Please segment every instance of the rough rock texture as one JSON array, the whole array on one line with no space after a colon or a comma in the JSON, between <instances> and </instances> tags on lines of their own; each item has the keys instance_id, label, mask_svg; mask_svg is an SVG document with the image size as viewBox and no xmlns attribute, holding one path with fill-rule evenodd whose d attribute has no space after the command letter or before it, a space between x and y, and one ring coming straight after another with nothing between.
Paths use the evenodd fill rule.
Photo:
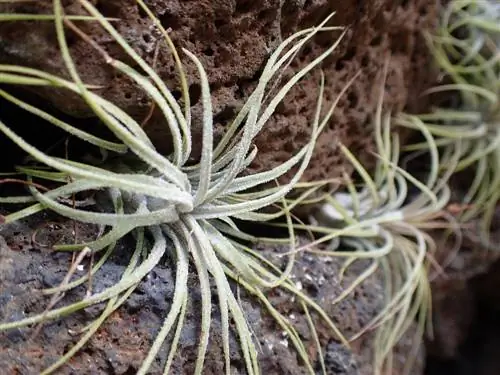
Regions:
<instances>
[{"instance_id":1,"label":"rough rock texture","mask_svg":"<svg viewBox=\"0 0 500 375\"><path fill-rule=\"evenodd\" d=\"M43 214L19 224L0 227L0 322L11 321L42 312L50 299L41 293L41 289L58 286L69 268L71 255L51 252L46 247L73 234L73 223ZM114 313L88 343L58 374L131 374L135 373L170 308L174 287L175 276L169 263L165 262L148 275L121 308ZM358 261L348 269L341 281L338 276L341 264L338 260L305 254L298 258L292 274L293 280L323 308L347 338L356 333L378 313L383 303L383 295L377 274L369 278L356 288L347 298L336 304L331 303L344 288L351 284L367 264ZM38 334L29 339L34 334L32 329L18 329L0 333L0 367L8 374L35 375L52 363L80 338L79 330L99 315L100 308L90 307L81 312L43 325ZM263 374L287 375L302 375L307 373L298 358L292 344L261 305L242 291L241 302L247 318L262 349L259 360ZM373 335L366 334L352 344L352 350L343 347L322 321L312 314L324 352L328 375L373 375L372 363ZM172 374L193 374L201 316L199 286L194 271L189 284L192 298L187 311L185 327L182 332ZM274 306L292 322L302 338L319 374L318 355L304 312L295 299L278 288L266 293ZM92 290L97 293L118 280L130 255L130 244L125 241L118 252L93 279ZM220 335L219 308L213 307L212 340L209 346L204 374L221 374L224 366ZM409 332L398 347L395 358L393 375L400 375L411 347L413 334ZM245 374L243 362L234 335L231 339L232 374ZM284 266L287 259L278 255L287 249L258 247L262 254L279 266ZM151 374L159 374L168 352L168 343L153 364ZM87 287L80 287L69 293L59 305L84 297ZM91 240L95 234L95 229L79 225L77 232L82 240ZM423 370L423 350L420 349L411 375L421 375Z\"/></svg>"},{"instance_id":2,"label":"rough rock texture","mask_svg":"<svg viewBox=\"0 0 500 375\"><path fill-rule=\"evenodd\" d=\"M271 50L285 37L297 30L316 24L333 11L338 11L331 24L348 26L349 30L336 52L322 65L326 78L325 107L333 102L340 91L359 69L363 71L349 91L340 101L337 112L319 142L306 178L310 180L338 176L345 167L336 145L339 140L361 158L366 157L371 143L371 117L378 97L382 68L387 58L391 58L384 99L387 107L397 111L405 106L411 111L417 111L427 104L417 95L435 80L420 33L436 20L436 0L393 1L389 0L286 0L146 0L164 25L171 29L171 36L178 47L185 47L198 56L207 70L212 89L217 130L221 132L250 93ZM61 373L128 374L135 372L168 309L172 294L171 268L166 265L157 268L121 310L115 314ZM31 223L32 227L2 228L10 248L0 247L0 321L22 318L26 314L42 311L49 299L40 293L40 289L57 285L67 270L69 260L66 255L49 253L40 248L40 244L68 234L74 228L44 227L32 239L33 230L53 218L41 217ZM379 280L370 279L339 305L329 303L359 274L354 266L344 278L344 286L338 279L339 264L305 256L298 261L295 278L327 311L347 336L357 332L379 311L382 296ZM316 99L320 72L315 72L300 83L290 94L256 140L260 152L252 168L256 171L269 168L288 159L307 139ZM35 374L52 362L75 342L74 333L96 316L96 309L87 309L81 313L45 326L33 340L27 341L32 331L18 330L0 335L0 366L10 373ZM58 74L65 75L51 22L2 23L0 27L0 63L15 63L39 68ZM156 70L174 91L178 84L171 56L151 22L137 7L134 0L92 0L104 15L119 18L114 25L146 60L152 63L158 45L159 51ZM139 120L145 117L150 107L150 100L128 81L111 69L87 43L69 33L70 49L85 82L102 86L100 93L117 104ZM277 336L275 324L253 300L242 294L245 310L263 349L261 363L265 374L303 374L305 370L284 338ZM325 357L330 374L371 375L372 338L367 334L354 344L352 352L340 347L331 333L317 320L322 346L328 348ZM182 337L176 372L191 374L199 320L199 305L193 304L188 310L189 324ZM303 313L286 294L276 292L269 296L282 312L295 317L297 327L314 356L314 349ZM57 108L74 116L85 117L88 113L83 105L67 94L36 89L37 93ZM335 40L337 34L325 35L314 40L298 57L286 76L315 57ZM117 59L124 59L124 54L95 23L78 23L81 28ZM94 279L94 291L107 286L124 268L123 252L107 264L102 274ZM0 5L0 12L51 13L51 0ZM184 58L188 70L195 125L199 127L200 88L194 66ZM169 141L159 117L156 113L146 127L160 149L168 151ZM221 345L210 345L206 374L221 373ZM394 375L398 375L410 350L409 340L403 340L396 358ZM64 4L67 14L84 14L77 0L65 0ZM421 350L414 375L422 374L423 354ZM69 301L83 296L83 288L65 296ZM235 373L241 373L241 366L235 353ZM262 249L269 257L280 249ZM154 366L153 373L158 373L163 357ZM192 291L196 292L197 285L193 279ZM214 319L214 332L220 329ZM19 121L10 126L21 127Z\"/></svg>"},{"instance_id":3,"label":"rough rock texture","mask_svg":"<svg viewBox=\"0 0 500 375\"><path fill-rule=\"evenodd\" d=\"M168 0L146 0L148 4L165 27L171 29L171 36L178 47L185 47L198 56L207 70L213 94L215 123L221 132L250 92L271 49L292 32L316 24L333 11L337 12L332 23L349 27L347 35L337 50L323 67L326 78L325 105L331 104L339 92L359 69L363 71L352 88L340 101L336 114L318 143L315 155L306 175L308 180L339 176L345 166L335 143L340 140L361 158L366 157L371 143L371 117L378 96L382 67L386 59L390 58L389 74L384 97L387 107L397 111L406 106L409 111L419 110L427 104L418 94L434 81L435 73L429 66L428 53L420 33L436 21L436 0L351 0L347 1L323 0ZM251 169L260 171L281 163L307 141L309 122L314 112L319 76L317 71L303 81L288 96L256 141L260 153ZM0 62L28 65L59 74L66 74L58 51L53 24L49 22L4 23L0 23ZM151 63L157 46L160 50L155 69L170 87L177 87L173 61L152 22L138 8L134 0L92 0L105 16L120 18L115 23L118 29L138 52ZM149 99L126 79L113 71L87 43L75 35L69 35L71 51L85 82L104 86L100 93L141 120L146 114L150 105ZM94 23L80 23L81 28L117 59L124 59L123 51ZM51 13L51 0L42 0L12 5L0 4L0 12ZM292 68L304 65L333 42L337 34L325 35L307 46ZM52 93L47 97L58 108L74 115L86 116L86 107L66 94ZM159 148L166 150L170 144L164 133L165 126L155 115L147 127ZM192 63L184 58L190 77L190 92L195 114L199 114L200 87ZM67 14L85 14L77 0L63 1Z\"/></svg>"}]
</instances>

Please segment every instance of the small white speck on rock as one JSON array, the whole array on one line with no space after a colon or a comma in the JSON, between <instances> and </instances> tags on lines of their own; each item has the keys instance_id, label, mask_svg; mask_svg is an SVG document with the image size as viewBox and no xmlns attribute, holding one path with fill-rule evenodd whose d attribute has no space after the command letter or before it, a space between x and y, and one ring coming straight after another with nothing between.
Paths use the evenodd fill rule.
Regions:
<instances>
[{"instance_id":1,"label":"small white speck on rock","mask_svg":"<svg viewBox=\"0 0 500 375\"><path fill-rule=\"evenodd\" d=\"M288 348L288 339L283 339L285 340L279 341L280 344L287 348Z\"/></svg>"}]
</instances>

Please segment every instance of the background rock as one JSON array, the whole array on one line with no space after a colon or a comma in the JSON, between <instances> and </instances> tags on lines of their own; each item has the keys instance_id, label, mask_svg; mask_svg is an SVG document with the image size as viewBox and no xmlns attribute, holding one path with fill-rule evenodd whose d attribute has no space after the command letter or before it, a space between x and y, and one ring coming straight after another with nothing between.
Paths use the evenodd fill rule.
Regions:
<instances>
[{"instance_id":1,"label":"background rock","mask_svg":"<svg viewBox=\"0 0 500 375\"><path fill-rule=\"evenodd\" d=\"M384 98L387 107L397 112L406 106L409 111L421 110L427 104L419 95L435 78L435 71L429 68L429 58L421 33L432 26L436 20L437 0L348 0L342 2L330 0L146 0L148 4L165 27L171 29L171 36L177 46L186 48L197 55L207 70L213 95L215 120L218 131L222 131L252 89L270 52L281 40L295 31L318 23L332 12L337 11L332 24L350 27L346 37L331 58L322 65L326 77L325 106L333 102L339 92L358 70L363 70L352 88L340 101L337 111L318 143L314 158L305 176L307 180L337 177L346 166L335 143L341 141L362 159L366 157L372 142L370 117L377 101L383 64L390 57L389 75ZM313 116L320 73L316 71L301 82L288 96L256 140L260 152L250 170L257 171L280 164L306 142L309 134L309 121ZM15 63L43 69L56 74L67 74L58 51L53 22L1 22L0 27L0 63ZM115 25L128 42L151 64L158 45L159 53L155 69L171 88L177 87L174 65L171 56L151 22L132 0L93 0L96 7L106 16L119 18ZM140 120L145 117L150 105L149 99L128 80L113 71L85 41L69 33L70 49L85 82L102 86L101 94ZM88 112L83 103L66 94L36 89L56 107L75 116L87 116ZM97 24L80 22L79 26L114 57L128 61L123 52ZM334 41L336 35L325 34L307 46L291 68L303 66ZM0 12L33 13L51 13L51 0L42 0L34 2L0 5ZM190 91L194 115L195 137L198 129L200 88L192 62L183 59L189 73ZM161 121L156 114L147 126L159 149L167 151L170 144ZM62 1L67 14L85 14L77 0Z\"/></svg>"},{"instance_id":2,"label":"background rock","mask_svg":"<svg viewBox=\"0 0 500 375\"><path fill-rule=\"evenodd\" d=\"M500 206L495 213L488 245L478 239L478 222L473 221L470 229L465 230L464 240L458 252L448 245L441 246L436 257L437 261L444 266L444 273L436 277L432 282L433 298L433 316L434 336L427 340L426 347L428 357L427 374L432 375L448 374L453 375L477 374L486 375L498 374L500 370L500 333L498 322L498 315L500 308L498 301L498 292L500 285Z\"/></svg>"}]
</instances>

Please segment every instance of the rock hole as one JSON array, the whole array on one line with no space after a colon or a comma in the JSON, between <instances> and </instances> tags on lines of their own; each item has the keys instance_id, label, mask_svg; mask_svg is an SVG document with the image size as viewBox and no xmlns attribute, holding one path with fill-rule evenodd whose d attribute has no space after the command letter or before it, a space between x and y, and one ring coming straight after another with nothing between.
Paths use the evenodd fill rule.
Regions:
<instances>
[{"instance_id":1,"label":"rock hole","mask_svg":"<svg viewBox=\"0 0 500 375\"><path fill-rule=\"evenodd\" d=\"M393 13L394 11L398 6L399 5L395 2L388 1L384 8L384 12L387 12L389 14Z\"/></svg>"},{"instance_id":2,"label":"rock hole","mask_svg":"<svg viewBox=\"0 0 500 375\"><path fill-rule=\"evenodd\" d=\"M235 96L240 99L245 97L245 94L243 89L240 85L236 86L238 87L236 91L235 92Z\"/></svg>"},{"instance_id":3,"label":"rock hole","mask_svg":"<svg viewBox=\"0 0 500 375\"><path fill-rule=\"evenodd\" d=\"M400 7L407 9L405 8L407 8L409 4L409 0L401 0Z\"/></svg>"},{"instance_id":4,"label":"rock hole","mask_svg":"<svg viewBox=\"0 0 500 375\"><path fill-rule=\"evenodd\" d=\"M214 123L218 123L224 126L227 123L235 116L236 112L236 108L233 106L226 106L226 107L214 116Z\"/></svg>"},{"instance_id":5,"label":"rock hole","mask_svg":"<svg viewBox=\"0 0 500 375\"><path fill-rule=\"evenodd\" d=\"M121 374L126 375L132 375L136 374L137 370L137 369L131 366L129 366L126 371Z\"/></svg>"},{"instance_id":6,"label":"rock hole","mask_svg":"<svg viewBox=\"0 0 500 375\"><path fill-rule=\"evenodd\" d=\"M337 129L337 123L335 121L331 120L330 120L328 124L328 129L332 131L336 131Z\"/></svg>"},{"instance_id":7,"label":"rock hole","mask_svg":"<svg viewBox=\"0 0 500 375\"><path fill-rule=\"evenodd\" d=\"M338 71L343 69L345 65L345 62L352 59L356 54L356 48L354 47L352 47L348 49L345 55L336 62L335 69Z\"/></svg>"},{"instance_id":8,"label":"rock hole","mask_svg":"<svg viewBox=\"0 0 500 375\"><path fill-rule=\"evenodd\" d=\"M275 18L273 17L272 16L274 12L273 10L261 10L257 15L257 19L262 20L271 19Z\"/></svg>"},{"instance_id":9,"label":"rock hole","mask_svg":"<svg viewBox=\"0 0 500 375\"><path fill-rule=\"evenodd\" d=\"M308 296L314 299L315 298L317 298L319 293L319 289L317 285L313 284L307 284L305 287L305 289L307 293Z\"/></svg>"},{"instance_id":10,"label":"rock hole","mask_svg":"<svg viewBox=\"0 0 500 375\"><path fill-rule=\"evenodd\" d=\"M357 0L357 6L356 6L358 14L363 14L365 10L365 1L363 0Z\"/></svg>"},{"instance_id":11,"label":"rock hole","mask_svg":"<svg viewBox=\"0 0 500 375\"><path fill-rule=\"evenodd\" d=\"M94 353L94 350L91 348L88 347L84 349L83 348L82 352L89 355L91 357L93 357Z\"/></svg>"},{"instance_id":12,"label":"rock hole","mask_svg":"<svg viewBox=\"0 0 500 375\"><path fill-rule=\"evenodd\" d=\"M363 67L367 67L369 63L369 59L368 55L364 55L361 60L361 66Z\"/></svg>"},{"instance_id":13,"label":"rock hole","mask_svg":"<svg viewBox=\"0 0 500 375\"><path fill-rule=\"evenodd\" d=\"M369 114L363 123L362 127L368 128L372 123L372 119L370 115Z\"/></svg>"},{"instance_id":14,"label":"rock hole","mask_svg":"<svg viewBox=\"0 0 500 375\"><path fill-rule=\"evenodd\" d=\"M371 43L370 41L370 46L378 46L380 45L382 41L382 37L379 35L372 39Z\"/></svg>"},{"instance_id":15,"label":"rock hole","mask_svg":"<svg viewBox=\"0 0 500 375\"><path fill-rule=\"evenodd\" d=\"M252 10L253 6L253 0L238 0L235 9L235 13L246 13Z\"/></svg>"},{"instance_id":16,"label":"rock hole","mask_svg":"<svg viewBox=\"0 0 500 375\"><path fill-rule=\"evenodd\" d=\"M108 1L100 1L96 2L95 7L103 16L108 17L115 17L119 16L120 12L120 7L115 5Z\"/></svg>"},{"instance_id":17,"label":"rock hole","mask_svg":"<svg viewBox=\"0 0 500 375\"><path fill-rule=\"evenodd\" d=\"M293 142L294 141L289 141L285 143L284 147L283 147L285 151L289 153L293 153L293 150L294 152L296 148Z\"/></svg>"},{"instance_id":18,"label":"rock hole","mask_svg":"<svg viewBox=\"0 0 500 375\"><path fill-rule=\"evenodd\" d=\"M199 101L201 96L201 86L198 84L191 84L189 88L189 95L191 103L191 107L192 106L196 105Z\"/></svg>"},{"instance_id":19,"label":"rock hole","mask_svg":"<svg viewBox=\"0 0 500 375\"><path fill-rule=\"evenodd\" d=\"M148 15L138 3L137 6L139 17L145 19L143 18L148 18Z\"/></svg>"},{"instance_id":20,"label":"rock hole","mask_svg":"<svg viewBox=\"0 0 500 375\"><path fill-rule=\"evenodd\" d=\"M214 55L214 51L211 47L209 47L207 48L202 52L207 56L212 56Z\"/></svg>"},{"instance_id":21,"label":"rock hole","mask_svg":"<svg viewBox=\"0 0 500 375\"><path fill-rule=\"evenodd\" d=\"M218 19L214 21L214 25L217 30L218 32L219 30L217 29L219 29L225 25L226 23L226 21L222 19Z\"/></svg>"},{"instance_id":22,"label":"rock hole","mask_svg":"<svg viewBox=\"0 0 500 375\"><path fill-rule=\"evenodd\" d=\"M151 43L152 39L151 35L146 33L147 34L143 34L143 36L142 36L145 43L149 43L147 44Z\"/></svg>"},{"instance_id":23,"label":"rock hole","mask_svg":"<svg viewBox=\"0 0 500 375\"><path fill-rule=\"evenodd\" d=\"M356 108L358 104L358 95L354 92L349 92L347 96L348 100L350 103L350 107L352 108Z\"/></svg>"},{"instance_id":24,"label":"rock hole","mask_svg":"<svg viewBox=\"0 0 500 375\"><path fill-rule=\"evenodd\" d=\"M310 46L306 46L303 50L303 55L307 56L308 55L312 52L312 50Z\"/></svg>"},{"instance_id":25,"label":"rock hole","mask_svg":"<svg viewBox=\"0 0 500 375\"><path fill-rule=\"evenodd\" d=\"M71 31L66 33L66 42L69 48L70 48L77 42L78 38L74 33L74 32Z\"/></svg>"},{"instance_id":26,"label":"rock hole","mask_svg":"<svg viewBox=\"0 0 500 375\"><path fill-rule=\"evenodd\" d=\"M178 18L166 12L165 14L159 17L160 22L162 26L166 29L170 28L175 29L180 27L180 24Z\"/></svg>"},{"instance_id":27,"label":"rock hole","mask_svg":"<svg viewBox=\"0 0 500 375\"><path fill-rule=\"evenodd\" d=\"M182 96L182 94L179 90L176 90L172 91L172 94L176 101L179 101Z\"/></svg>"},{"instance_id":28,"label":"rock hole","mask_svg":"<svg viewBox=\"0 0 500 375\"><path fill-rule=\"evenodd\" d=\"M129 92L125 92L124 94L124 98L128 100L130 100L132 98L132 94Z\"/></svg>"}]
</instances>

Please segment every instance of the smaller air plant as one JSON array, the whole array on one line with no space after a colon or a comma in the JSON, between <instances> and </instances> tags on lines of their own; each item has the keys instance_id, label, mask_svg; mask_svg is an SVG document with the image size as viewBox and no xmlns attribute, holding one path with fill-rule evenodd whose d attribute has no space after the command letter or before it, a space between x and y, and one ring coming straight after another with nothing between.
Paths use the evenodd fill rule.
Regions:
<instances>
[{"instance_id":1,"label":"smaller air plant","mask_svg":"<svg viewBox=\"0 0 500 375\"><path fill-rule=\"evenodd\" d=\"M249 176L241 176L257 154L253 139L265 125L279 103L297 82L326 58L337 46L342 36L319 56L288 80L276 86L275 93L268 97L268 85L273 84L300 49L318 33L342 28L325 26L330 17L317 27L301 31L285 39L270 56L255 89L226 131L220 142L214 146L212 108L208 79L200 61L186 49L182 51L197 67L200 80L203 111L201 161L189 165L191 153L191 116L187 80L179 55L167 33L142 0L136 1L160 30L175 59L182 90L182 107L154 70L130 46L107 19L101 15L90 1L78 0L94 21L99 23L122 48L143 73L122 62L113 59L64 15L61 0L54 0L53 15L42 19L54 20L61 53L72 80L67 80L39 70L9 65L0 65L0 83L36 87L52 87L78 94L116 137L117 141L105 140L68 124L2 90L0 96L108 153L123 154L128 151L135 157L132 164L125 158L113 158L99 166L53 157L29 144L1 121L0 130L42 165L18 168L28 179L30 196L4 198L3 202L33 204L4 218L9 223L47 209L69 218L107 228L96 241L74 245L62 244L55 249L70 251L105 252L89 272L94 275L109 257L117 241L129 233L136 238L136 247L119 282L103 291L67 306L49 309L43 313L17 321L0 323L0 331L46 322L99 303L106 303L103 313L87 327L79 341L59 360L42 373L50 373L66 363L92 336L111 313L123 303L147 274L168 254L175 268L175 290L170 310L138 372L146 375L166 338L172 339L163 372L168 374L176 353L190 295L188 287L189 266L193 265L197 272L202 299L202 315L195 374L202 374L209 340L211 321L211 277L216 288L221 315L222 339L226 374L230 374L231 362L229 345L230 319L234 322L247 374L260 374L257 350L243 311L228 282L231 278L260 301L290 338L309 373L315 373L301 338L287 318L280 314L263 294L266 288L281 287L295 295L305 309L312 309L326 321L341 342L348 343L321 308L288 279L294 260L292 255L285 270L276 270L260 257L249 252L233 239L256 240L237 229L235 219L260 222L283 216L287 218L290 238L287 242L294 248L294 234L289 211L299 200L273 213L261 212L262 208L282 202L286 195L297 184L311 157L316 139L330 118L336 103L321 117L324 80L320 81L316 114L311 120L311 139L289 160L274 169ZM148 94L162 112L173 139L173 154L166 156L159 154L140 125L120 108L96 94L81 80L69 51L65 36L65 25L92 43L110 65L136 83ZM113 210L104 212L85 206L85 202L71 203L71 196L98 190L112 202ZM53 294L62 293L86 282L86 276L45 292ZM277 186L272 182L295 167L296 171L288 184ZM41 191L32 179L60 184L50 191Z\"/></svg>"},{"instance_id":2,"label":"smaller air plant","mask_svg":"<svg viewBox=\"0 0 500 375\"><path fill-rule=\"evenodd\" d=\"M458 216L463 223L479 218L480 241L487 247L491 247L489 232L493 216L500 198L500 4L496 1L455 1L448 2L443 12L440 24L435 35L427 35L429 45L437 63L442 70L444 83L428 92L445 92L453 99L451 107L434 109L431 113L414 116L402 116L397 120L406 126L418 128L425 127L435 138L441 154L442 165L447 165L452 155L459 153L459 161L456 166L456 173L467 169L472 171L469 187L462 199L462 207L466 207ZM409 150L421 150L426 148L426 144L416 144L405 148Z\"/></svg>"},{"instance_id":3,"label":"smaller air plant","mask_svg":"<svg viewBox=\"0 0 500 375\"><path fill-rule=\"evenodd\" d=\"M390 112L383 113L382 100L384 91L382 89L374 123L374 131L377 149L376 154L378 162L372 176L348 149L341 144L342 151L362 180L361 190L346 174L346 185L344 189L324 197L324 203L312 214L308 225L297 225L296 229L303 229L321 235L313 244L330 243L327 250L311 250L308 245L295 251L308 251L320 255L346 258L344 270L357 260L370 260L370 264L338 299L343 298L378 270L384 279L385 293L384 307L370 323L350 340L354 340L369 331L375 331L374 354L374 364L375 374L391 373L393 364L392 352L396 344L417 319L419 328L416 332L414 350L418 350L420 342L426 328L431 332L429 321L431 304L429 276L436 244L427 231L438 228L457 228L456 223L443 212L450 198L450 190L447 183L457 161L456 154L446 174L440 175L439 171L440 161L436 142L425 128L421 129L426 137L431 167L422 181L405 170L398 133L393 131L397 126ZM410 372L415 352L411 352L406 363L406 373Z\"/></svg>"}]
</instances>

